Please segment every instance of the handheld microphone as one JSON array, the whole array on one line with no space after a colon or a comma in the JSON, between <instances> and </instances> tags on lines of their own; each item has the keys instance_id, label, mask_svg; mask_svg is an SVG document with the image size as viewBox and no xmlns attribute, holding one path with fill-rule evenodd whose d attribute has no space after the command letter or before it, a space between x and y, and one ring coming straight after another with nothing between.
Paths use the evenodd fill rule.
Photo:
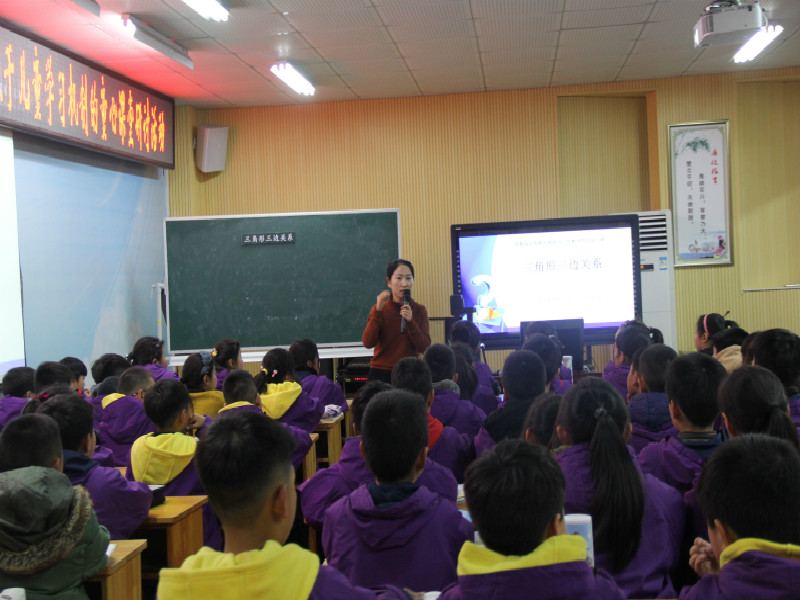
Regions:
<instances>
[{"instance_id":1,"label":"handheld microphone","mask_svg":"<svg viewBox=\"0 0 800 600\"><path fill-rule=\"evenodd\" d=\"M403 305L405 306L409 305L411 297L411 293L409 289L405 289L403 292ZM406 320L401 317L400 333L404 335L406 328Z\"/></svg>"}]
</instances>

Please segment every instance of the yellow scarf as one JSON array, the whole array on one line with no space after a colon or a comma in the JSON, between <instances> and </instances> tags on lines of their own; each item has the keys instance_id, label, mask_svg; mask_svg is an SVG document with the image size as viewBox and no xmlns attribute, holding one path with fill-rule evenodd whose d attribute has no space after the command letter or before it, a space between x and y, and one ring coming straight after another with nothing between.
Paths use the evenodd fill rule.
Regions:
<instances>
[{"instance_id":1,"label":"yellow scarf","mask_svg":"<svg viewBox=\"0 0 800 600\"><path fill-rule=\"evenodd\" d=\"M785 558L796 559L800 559L800 546L791 544L781 544L758 538L740 538L725 548L721 554L719 562L721 568L734 559L749 551L759 551Z\"/></svg>"}]
</instances>

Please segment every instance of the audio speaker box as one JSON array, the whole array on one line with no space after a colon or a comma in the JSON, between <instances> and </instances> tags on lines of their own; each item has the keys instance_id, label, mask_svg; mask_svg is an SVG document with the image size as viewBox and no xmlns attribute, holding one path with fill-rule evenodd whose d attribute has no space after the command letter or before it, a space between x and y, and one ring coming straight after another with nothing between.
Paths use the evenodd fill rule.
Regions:
<instances>
[{"instance_id":1,"label":"audio speaker box","mask_svg":"<svg viewBox=\"0 0 800 600\"><path fill-rule=\"evenodd\" d=\"M212 125L199 125L197 129L197 137L195 153L195 159L197 168L201 171L206 173L220 171L225 168L228 133L228 127Z\"/></svg>"}]
</instances>

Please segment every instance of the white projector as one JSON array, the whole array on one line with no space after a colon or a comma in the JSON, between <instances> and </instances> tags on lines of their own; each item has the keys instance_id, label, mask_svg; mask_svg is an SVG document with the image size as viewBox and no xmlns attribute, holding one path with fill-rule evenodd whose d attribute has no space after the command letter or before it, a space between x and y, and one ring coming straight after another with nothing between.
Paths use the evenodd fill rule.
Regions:
<instances>
[{"instance_id":1,"label":"white projector","mask_svg":"<svg viewBox=\"0 0 800 600\"><path fill-rule=\"evenodd\" d=\"M747 5L740 5L734 0L733 2L723 1L713 3L706 7L706 11L697 22L694 28L694 48L732 44L741 44L763 27L767 27L767 20L760 6L757 2Z\"/></svg>"}]
</instances>

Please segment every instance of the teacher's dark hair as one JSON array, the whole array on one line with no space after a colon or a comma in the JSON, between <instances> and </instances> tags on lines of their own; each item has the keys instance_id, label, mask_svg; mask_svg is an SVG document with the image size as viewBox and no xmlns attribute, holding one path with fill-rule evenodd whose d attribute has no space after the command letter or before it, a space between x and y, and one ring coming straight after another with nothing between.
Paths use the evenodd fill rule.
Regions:
<instances>
[{"instance_id":1,"label":"teacher's dark hair","mask_svg":"<svg viewBox=\"0 0 800 600\"><path fill-rule=\"evenodd\" d=\"M399 266L407 266L411 271L412 277L416 276L415 275L414 268L411 262L403 259L396 259L389 263L387 270L387 278L391 279L394 273Z\"/></svg>"}]
</instances>

